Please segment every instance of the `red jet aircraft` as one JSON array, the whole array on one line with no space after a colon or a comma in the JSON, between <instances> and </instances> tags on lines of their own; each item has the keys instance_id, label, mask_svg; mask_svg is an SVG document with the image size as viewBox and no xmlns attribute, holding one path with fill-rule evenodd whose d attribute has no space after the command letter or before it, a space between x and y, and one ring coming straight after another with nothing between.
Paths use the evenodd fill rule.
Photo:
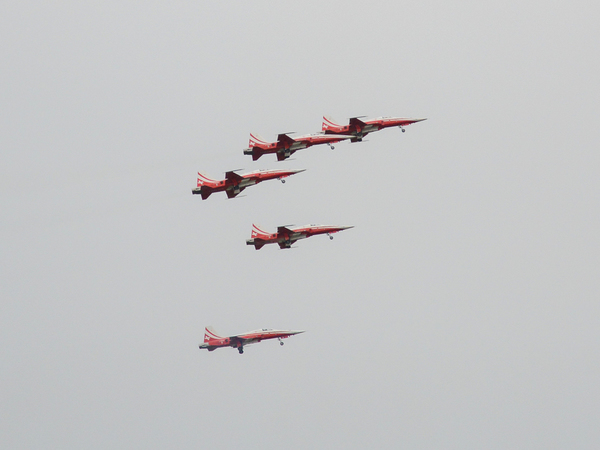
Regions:
<instances>
[{"instance_id":1,"label":"red jet aircraft","mask_svg":"<svg viewBox=\"0 0 600 450\"><path fill-rule=\"evenodd\" d=\"M273 234L269 234L253 224L251 239L246 241L247 245L254 245L257 251L267 244L277 243L281 249L289 248L298 240L320 234L327 234L332 239L331 234L351 228L354 226L341 226L343 227L310 225L300 227L290 228L286 226L282 226L278 227L277 232Z\"/></svg>"},{"instance_id":2,"label":"red jet aircraft","mask_svg":"<svg viewBox=\"0 0 600 450\"><path fill-rule=\"evenodd\" d=\"M284 160L290 157L294 152L314 145L323 144L328 144L332 150L335 147L331 144L347 139L352 139L354 136L348 136L338 133L335 135L319 133L300 136L293 138L286 134L279 134L276 142L269 143L257 135L250 133L249 148L244 150L244 155L251 155L254 161L258 160L263 154L276 153L278 162Z\"/></svg>"},{"instance_id":3,"label":"red jet aircraft","mask_svg":"<svg viewBox=\"0 0 600 450\"><path fill-rule=\"evenodd\" d=\"M191 190L193 194L200 194L203 200L207 199L212 193L216 192L225 191L228 198L234 198L247 187L257 184L263 181L274 179L278 179L285 183L284 178L305 171L304 170L260 170L240 175L232 171L226 172L224 180L219 181L211 179L198 172L197 188Z\"/></svg>"},{"instance_id":4,"label":"red jet aircraft","mask_svg":"<svg viewBox=\"0 0 600 450\"><path fill-rule=\"evenodd\" d=\"M245 345L247 345L269 339L279 339L280 345L284 345L283 339L293 335L302 333L305 331L276 330L268 329L255 330L247 333L228 337L222 337L216 334L213 328L209 326L205 328L204 343L199 345L199 349L206 349L213 352L216 348L225 347L230 347L237 348L241 355Z\"/></svg>"},{"instance_id":5,"label":"red jet aircraft","mask_svg":"<svg viewBox=\"0 0 600 450\"><path fill-rule=\"evenodd\" d=\"M352 135L351 142L358 142L362 141L363 137L372 132L380 130L384 128L398 126L405 132L404 126L426 120L425 118L421 119L382 117L364 121L359 118L351 118L348 125L344 126L336 123L330 118L323 116L322 130L325 134L334 135Z\"/></svg>"}]
</instances>

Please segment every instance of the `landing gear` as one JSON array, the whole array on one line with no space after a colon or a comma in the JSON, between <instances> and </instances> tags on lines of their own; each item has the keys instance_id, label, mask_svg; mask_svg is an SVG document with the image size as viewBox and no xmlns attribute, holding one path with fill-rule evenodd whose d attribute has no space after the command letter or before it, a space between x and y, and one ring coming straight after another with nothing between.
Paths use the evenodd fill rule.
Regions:
<instances>
[{"instance_id":1,"label":"landing gear","mask_svg":"<svg viewBox=\"0 0 600 450\"><path fill-rule=\"evenodd\" d=\"M331 150L334 150L336 148L330 143L328 144Z\"/></svg>"},{"instance_id":2,"label":"landing gear","mask_svg":"<svg viewBox=\"0 0 600 450\"><path fill-rule=\"evenodd\" d=\"M280 345L283 346L284 344L284 343L281 338L278 338Z\"/></svg>"},{"instance_id":3,"label":"landing gear","mask_svg":"<svg viewBox=\"0 0 600 450\"><path fill-rule=\"evenodd\" d=\"M333 240L333 236L329 234L328 235L329 239L332 240Z\"/></svg>"},{"instance_id":4,"label":"landing gear","mask_svg":"<svg viewBox=\"0 0 600 450\"><path fill-rule=\"evenodd\" d=\"M239 354L243 354L243 346L239 346L241 347L238 347Z\"/></svg>"},{"instance_id":5,"label":"landing gear","mask_svg":"<svg viewBox=\"0 0 600 450\"><path fill-rule=\"evenodd\" d=\"M401 129L404 134L405 130L403 127L402 127L399 128Z\"/></svg>"},{"instance_id":6,"label":"landing gear","mask_svg":"<svg viewBox=\"0 0 600 450\"><path fill-rule=\"evenodd\" d=\"M280 179L281 183L285 184L284 183L287 181L284 179Z\"/></svg>"}]
</instances>

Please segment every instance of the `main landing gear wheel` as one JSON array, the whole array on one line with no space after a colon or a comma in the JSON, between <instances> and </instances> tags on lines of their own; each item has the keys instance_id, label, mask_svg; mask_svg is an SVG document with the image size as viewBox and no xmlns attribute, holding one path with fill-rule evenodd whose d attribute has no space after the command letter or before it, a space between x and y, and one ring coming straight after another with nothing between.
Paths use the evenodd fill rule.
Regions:
<instances>
[{"instance_id":1,"label":"main landing gear wheel","mask_svg":"<svg viewBox=\"0 0 600 450\"><path fill-rule=\"evenodd\" d=\"M243 354L243 347L240 347L238 348L239 354Z\"/></svg>"}]
</instances>

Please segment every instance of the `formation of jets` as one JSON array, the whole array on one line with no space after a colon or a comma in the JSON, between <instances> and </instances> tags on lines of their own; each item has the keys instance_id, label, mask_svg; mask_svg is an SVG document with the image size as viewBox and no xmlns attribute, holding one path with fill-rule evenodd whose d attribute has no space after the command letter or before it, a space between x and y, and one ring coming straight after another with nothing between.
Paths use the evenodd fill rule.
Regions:
<instances>
[{"instance_id":1,"label":"formation of jets","mask_svg":"<svg viewBox=\"0 0 600 450\"><path fill-rule=\"evenodd\" d=\"M291 137L289 133L278 134L276 142L268 142L255 133L250 134L249 147L243 151L244 155L250 155L255 162L265 154L275 154L278 161L286 160L297 151L316 145L325 144L334 149L333 144L341 141L360 142L369 134L390 127L398 127L405 133L405 126L425 120L393 117L383 117L367 120L362 117L350 117L348 125L340 125L330 118L323 116L322 129L320 133ZM238 170L226 171L224 180L214 180L198 172L197 186L192 190L192 194L199 194L204 201L214 192L225 192L229 199L236 197L246 188L267 180L279 179L284 184L286 177L305 171L301 170L259 170L239 175ZM276 244L282 249L289 249L296 241L316 235L324 234L333 239L332 234L354 227L344 226L308 225L299 227L288 225L278 227L275 233L268 233L253 223L251 237L246 241L246 245L253 245L257 251L267 244ZM219 336L209 325L205 329L204 342L198 347L210 351L223 347L236 347L241 355L246 345L270 339L278 339L283 346L283 339L305 331L261 329L243 334L226 337Z\"/></svg>"}]
</instances>

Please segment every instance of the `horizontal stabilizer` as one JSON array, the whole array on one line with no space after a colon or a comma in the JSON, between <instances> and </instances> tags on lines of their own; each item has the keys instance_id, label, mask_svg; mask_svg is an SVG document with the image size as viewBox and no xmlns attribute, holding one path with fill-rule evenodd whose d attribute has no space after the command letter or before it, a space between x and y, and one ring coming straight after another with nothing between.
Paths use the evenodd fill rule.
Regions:
<instances>
[{"instance_id":1,"label":"horizontal stabilizer","mask_svg":"<svg viewBox=\"0 0 600 450\"><path fill-rule=\"evenodd\" d=\"M250 155L252 156L252 160L255 161L257 160L265 153L261 147L260 147L253 146L243 151L244 155Z\"/></svg>"},{"instance_id":2,"label":"horizontal stabilizer","mask_svg":"<svg viewBox=\"0 0 600 450\"><path fill-rule=\"evenodd\" d=\"M255 246L255 249L258 250L262 248L266 243L267 242L262 239L258 238L251 238L253 239L246 240L246 244Z\"/></svg>"},{"instance_id":3,"label":"horizontal stabilizer","mask_svg":"<svg viewBox=\"0 0 600 450\"><path fill-rule=\"evenodd\" d=\"M200 187L200 193L203 200L205 200L213 193L213 189L211 187L204 185Z\"/></svg>"}]
</instances>

